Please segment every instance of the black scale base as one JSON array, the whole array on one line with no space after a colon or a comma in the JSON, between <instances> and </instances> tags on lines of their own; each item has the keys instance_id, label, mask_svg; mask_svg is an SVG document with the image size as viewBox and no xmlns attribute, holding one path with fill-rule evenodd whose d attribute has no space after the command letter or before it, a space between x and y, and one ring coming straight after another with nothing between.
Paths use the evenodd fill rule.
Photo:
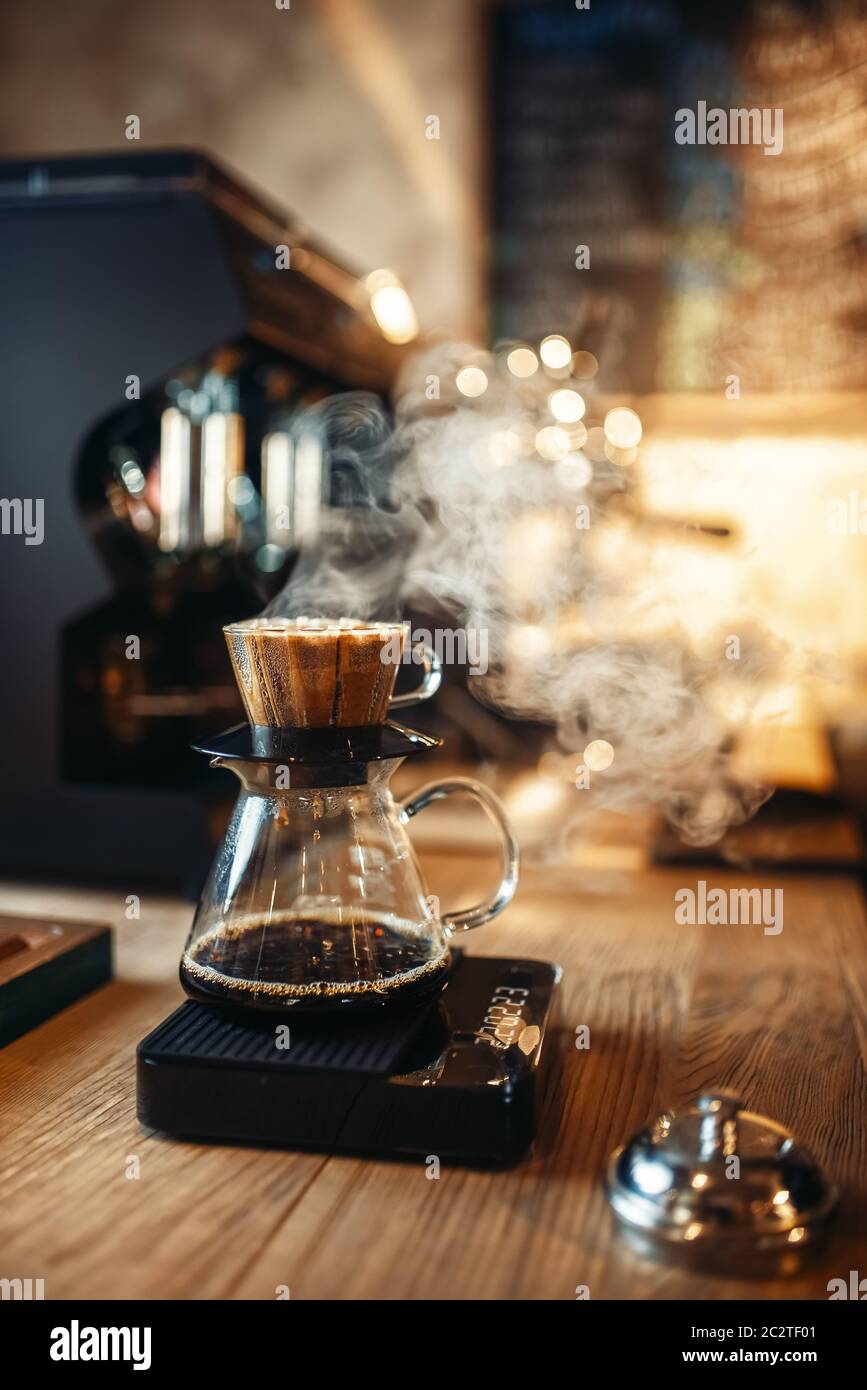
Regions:
<instances>
[{"instance_id":1,"label":"black scale base","mask_svg":"<svg viewBox=\"0 0 867 1390\"><path fill-rule=\"evenodd\" d=\"M424 1006L332 1021L258 1019L189 1001L181 1006L138 1045L138 1119L146 1127L185 1139L261 1144L391 1156L433 1156L459 1162L505 1164L518 1161L530 1148L536 1131L544 1084L555 1060L552 1027L561 969L547 962L462 956L457 959L444 992Z\"/></svg>"}]
</instances>

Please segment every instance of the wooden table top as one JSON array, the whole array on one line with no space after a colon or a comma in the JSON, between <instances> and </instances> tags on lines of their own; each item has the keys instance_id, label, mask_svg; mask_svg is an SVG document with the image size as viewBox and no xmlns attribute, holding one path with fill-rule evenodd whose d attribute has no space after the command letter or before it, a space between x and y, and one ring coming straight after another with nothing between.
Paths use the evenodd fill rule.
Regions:
<instances>
[{"instance_id":1,"label":"wooden table top","mask_svg":"<svg viewBox=\"0 0 867 1390\"><path fill-rule=\"evenodd\" d=\"M466 940L473 952L556 959L562 966L563 1096L547 1116L542 1150L512 1171L491 1173L443 1166L439 1181L428 1180L424 1164L176 1142L141 1131L135 1116L135 1044L181 1001L176 969L191 914L190 905L142 892L142 919L126 922L121 892L2 885L0 910L115 923L117 980L0 1051L0 1276L44 1278L46 1298L274 1298L282 1285L296 1298L572 1299L583 1284L594 1298L827 1298L827 1280L867 1266L867 922L857 881L843 876L773 876L764 886L785 888L784 931L769 937L756 927L680 926L674 922L674 891L705 875L717 886L762 886L762 878L677 869L613 875L529 865L516 900L501 919ZM772 1114L812 1148L842 1188L842 1206L831 1243L810 1269L784 1281L741 1281L704 1275L640 1258L618 1236L600 1184L609 1152L663 1109L719 1084L739 1089L750 1106ZM429 884L448 907L467 900L484 869L475 855L423 854ZM577 1051L571 1041L581 1023L591 1029L590 1051Z\"/></svg>"}]
</instances>

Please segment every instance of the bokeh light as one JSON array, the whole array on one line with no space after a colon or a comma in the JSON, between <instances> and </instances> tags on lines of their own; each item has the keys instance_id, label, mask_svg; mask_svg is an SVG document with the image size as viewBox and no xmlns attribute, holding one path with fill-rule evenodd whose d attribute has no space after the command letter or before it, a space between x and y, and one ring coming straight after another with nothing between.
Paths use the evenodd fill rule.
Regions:
<instances>
[{"instance_id":1,"label":"bokeh light","mask_svg":"<svg viewBox=\"0 0 867 1390\"><path fill-rule=\"evenodd\" d=\"M417 318L409 295L394 273L386 268L372 272L365 281L370 299L371 311L385 339L397 345L408 343L417 336L419 329Z\"/></svg>"},{"instance_id":2,"label":"bokeh light","mask_svg":"<svg viewBox=\"0 0 867 1390\"><path fill-rule=\"evenodd\" d=\"M613 746L607 740L593 740L585 747L583 755L583 763L592 771L603 771L609 768L614 761L615 753Z\"/></svg>"},{"instance_id":3,"label":"bokeh light","mask_svg":"<svg viewBox=\"0 0 867 1390\"><path fill-rule=\"evenodd\" d=\"M596 463L604 462L606 457L605 446L605 435L601 426L595 425L588 429L584 448L591 460Z\"/></svg>"},{"instance_id":4,"label":"bokeh light","mask_svg":"<svg viewBox=\"0 0 867 1390\"><path fill-rule=\"evenodd\" d=\"M604 430L607 441L617 449L630 449L636 447L642 438L642 426L639 418L635 411L627 407L616 407L609 411L605 417Z\"/></svg>"},{"instance_id":5,"label":"bokeh light","mask_svg":"<svg viewBox=\"0 0 867 1390\"><path fill-rule=\"evenodd\" d=\"M543 339L540 345L540 355L543 363L548 367L557 369L566 367L572 360L572 349L567 339L560 335L550 335Z\"/></svg>"},{"instance_id":6,"label":"bokeh light","mask_svg":"<svg viewBox=\"0 0 867 1390\"><path fill-rule=\"evenodd\" d=\"M488 379L486 374L481 368L473 366L461 368L456 377L456 385L459 391L464 395L471 398L480 397L488 387Z\"/></svg>"},{"instance_id":7,"label":"bokeh light","mask_svg":"<svg viewBox=\"0 0 867 1390\"><path fill-rule=\"evenodd\" d=\"M638 449L635 447L627 449L618 448L606 441L605 446L605 452L606 456L611 462L620 467L629 467L634 464L638 457Z\"/></svg>"},{"instance_id":8,"label":"bokeh light","mask_svg":"<svg viewBox=\"0 0 867 1390\"><path fill-rule=\"evenodd\" d=\"M593 477L593 466L583 453L570 453L556 463L555 470L555 476L560 484L570 490L579 490L588 486Z\"/></svg>"},{"instance_id":9,"label":"bokeh light","mask_svg":"<svg viewBox=\"0 0 867 1390\"><path fill-rule=\"evenodd\" d=\"M599 363L593 353L585 350L579 350L573 354L571 367L572 373L577 379L587 380L595 376L599 368Z\"/></svg>"},{"instance_id":10,"label":"bokeh light","mask_svg":"<svg viewBox=\"0 0 867 1390\"><path fill-rule=\"evenodd\" d=\"M537 371L539 364L537 356L529 347L518 347L509 352L506 359L508 370L515 376L519 378L527 378L531 376Z\"/></svg>"},{"instance_id":11,"label":"bokeh light","mask_svg":"<svg viewBox=\"0 0 867 1390\"><path fill-rule=\"evenodd\" d=\"M570 452L571 444L568 433L558 426L546 426L536 434L535 446L538 453L544 458L550 461L556 461L562 459Z\"/></svg>"},{"instance_id":12,"label":"bokeh light","mask_svg":"<svg viewBox=\"0 0 867 1390\"><path fill-rule=\"evenodd\" d=\"M523 445L520 436L512 429L495 430L491 435L488 442L488 454L491 462L498 467L507 466L515 461L523 451Z\"/></svg>"},{"instance_id":13,"label":"bokeh light","mask_svg":"<svg viewBox=\"0 0 867 1390\"><path fill-rule=\"evenodd\" d=\"M569 388L563 388L552 392L548 400L548 404L551 412L558 421L571 424L580 421L584 415L586 407L583 397L577 392Z\"/></svg>"},{"instance_id":14,"label":"bokeh light","mask_svg":"<svg viewBox=\"0 0 867 1390\"><path fill-rule=\"evenodd\" d=\"M544 657L550 653L551 645L551 637L543 627L536 625L528 624L514 627L509 635L509 648L515 656L533 659Z\"/></svg>"}]
</instances>

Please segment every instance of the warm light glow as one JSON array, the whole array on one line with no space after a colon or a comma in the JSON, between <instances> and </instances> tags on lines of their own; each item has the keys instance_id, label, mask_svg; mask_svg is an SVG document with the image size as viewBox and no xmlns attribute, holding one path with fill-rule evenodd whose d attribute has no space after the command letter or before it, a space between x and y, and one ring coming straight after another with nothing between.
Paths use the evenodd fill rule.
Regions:
<instances>
[{"instance_id":1,"label":"warm light glow","mask_svg":"<svg viewBox=\"0 0 867 1390\"><path fill-rule=\"evenodd\" d=\"M629 449L618 448L606 440L604 448L606 457L613 463L620 467L630 467L637 461L638 455L638 449L633 447Z\"/></svg>"},{"instance_id":2,"label":"warm light glow","mask_svg":"<svg viewBox=\"0 0 867 1390\"><path fill-rule=\"evenodd\" d=\"M227 488L226 465L226 417L222 413L216 412L205 420L202 429L202 527L205 544L216 546L221 544L225 536Z\"/></svg>"},{"instance_id":3,"label":"warm light glow","mask_svg":"<svg viewBox=\"0 0 867 1390\"><path fill-rule=\"evenodd\" d=\"M557 479L564 487L577 490L585 488L592 481L593 475L592 463L581 453L570 453L556 463L555 472Z\"/></svg>"},{"instance_id":4,"label":"warm light glow","mask_svg":"<svg viewBox=\"0 0 867 1390\"><path fill-rule=\"evenodd\" d=\"M515 612L521 612L523 608L539 610L546 604L553 580L563 565L562 549L572 541L561 511L534 511L527 514L516 516L506 530L502 557L504 581ZM516 657L535 655L550 649L551 637L547 628L530 625L513 628L510 638Z\"/></svg>"},{"instance_id":5,"label":"warm light glow","mask_svg":"<svg viewBox=\"0 0 867 1390\"><path fill-rule=\"evenodd\" d=\"M509 432L514 434L519 442L521 453L530 456L535 450L535 445L537 429L529 420L522 420L511 426Z\"/></svg>"},{"instance_id":6,"label":"warm light glow","mask_svg":"<svg viewBox=\"0 0 867 1390\"><path fill-rule=\"evenodd\" d=\"M515 655L533 658L543 657L549 654L551 645L550 637L544 628L529 624L514 628L510 635L509 644L510 648Z\"/></svg>"},{"instance_id":7,"label":"warm light glow","mask_svg":"<svg viewBox=\"0 0 867 1390\"><path fill-rule=\"evenodd\" d=\"M491 462L498 467L506 466L513 462L522 452L523 448L520 436L512 429L494 431L488 440L488 452Z\"/></svg>"},{"instance_id":8,"label":"warm light glow","mask_svg":"<svg viewBox=\"0 0 867 1390\"><path fill-rule=\"evenodd\" d=\"M299 542L311 542L319 535L321 517L323 485L323 462L321 442L317 434L312 432L302 435L295 445L295 460L293 510L294 534Z\"/></svg>"},{"instance_id":9,"label":"warm light glow","mask_svg":"<svg viewBox=\"0 0 867 1390\"><path fill-rule=\"evenodd\" d=\"M189 419L176 407L170 407L163 412L161 418L160 467L160 518L159 547L168 552L182 548L188 541L191 473L190 450L191 439Z\"/></svg>"},{"instance_id":10,"label":"warm light glow","mask_svg":"<svg viewBox=\"0 0 867 1390\"><path fill-rule=\"evenodd\" d=\"M537 433L535 443L536 450L542 457L551 461L556 461L562 459L570 452L571 442L568 433L558 426L546 426Z\"/></svg>"},{"instance_id":11,"label":"warm light glow","mask_svg":"<svg viewBox=\"0 0 867 1390\"><path fill-rule=\"evenodd\" d=\"M562 809L563 796L566 789L562 781L532 775L516 778L505 796L507 809L510 815L517 820L526 819L532 822L541 816Z\"/></svg>"},{"instance_id":12,"label":"warm light glow","mask_svg":"<svg viewBox=\"0 0 867 1390\"><path fill-rule=\"evenodd\" d=\"M274 432L266 435L262 443L261 458L262 489L266 520L267 543L288 548L291 536L293 467L293 450L291 438L284 432Z\"/></svg>"},{"instance_id":13,"label":"warm light glow","mask_svg":"<svg viewBox=\"0 0 867 1390\"><path fill-rule=\"evenodd\" d=\"M572 351L569 341L560 335L550 335L543 339L540 345L540 355L543 363L548 367L557 369L566 367L571 361Z\"/></svg>"},{"instance_id":14,"label":"warm light glow","mask_svg":"<svg viewBox=\"0 0 867 1390\"><path fill-rule=\"evenodd\" d=\"M605 418L604 427L605 436L610 444L619 449L631 449L638 445L642 436L642 427L641 422L636 412L627 407L616 407L608 412Z\"/></svg>"},{"instance_id":15,"label":"warm light glow","mask_svg":"<svg viewBox=\"0 0 867 1390\"><path fill-rule=\"evenodd\" d=\"M584 764L592 771L604 771L612 765L615 755L614 749L610 743L605 740L594 740L585 747L583 757Z\"/></svg>"},{"instance_id":16,"label":"warm light glow","mask_svg":"<svg viewBox=\"0 0 867 1390\"><path fill-rule=\"evenodd\" d=\"M577 392L568 388L555 390L549 397L548 404L552 414L559 422L572 424L580 421L584 415L586 407L583 397Z\"/></svg>"},{"instance_id":17,"label":"warm light glow","mask_svg":"<svg viewBox=\"0 0 867 1390\"><path fill-rule=\"evenodd\" d=\"M372 272L367 278L366 285L370 298L371 311L383 335L389 342L400 345L412 341L418 334L419 326L410 297L393 272L384 269Z\"/></svg>"},{"instance_id":18,"label":"warm light glow","mask_svg":"<svg viewBox=\"0 0 867 1390\"><path fill-rule=\"evenodd\" d=\"M588 429L584 448L594 462L601 463L606 458L605 447L605 436L602 427L595 424Z\"/></svg>"},{"instance_id":19,"label":"warm light glow","mask_svg":"<svg viewBox=\"0 0 867 1390\"><path fill-rule=\"evenodd\" d=\"M541 777L550 779L567 781L571 784L574 780L575 773L572 758L567 754L554 750L549 750L541 755L537 763L537 769Z\"/></svg>"},{"instance_id":20,"label":"warm light glow","mask_svg":"<svg viewBox=\"0 0 867 1390\"><path fill-rule=\"evenodd\" d=\"M674 1175L671 1169L662 1163L640 1160L635 1162L633 1170L633 1180L642 1193L649 1195L660 1195L670 1189L674 1180Z\"/></svg>"},{"instance_id":21,"label":"warm light glow","mask_svg":"<svg viewBox=\"0 0 867 1390\"><path fill-rule=\"evenodd\" d=\"M486 374L481 368L473 366L463 367L456 375L456 384L459 391L464 395L471 398L481 396L488 387L488 379Z\"/></svg>"},{"instance_id":22,"label":"warm light glow","mask_svg":"<svg viewBox=\"0 0 867 1390\"><path fill-rule=\"evenodd\" d=\"M203 539L207 545L218 546L231 537L237 535L238 527L237 513L226 505L232 488L242 476L243 464L243 416L214 412L205 419L202 428L202 494L201 498Z\"/></svg>"},{"instance_id":23,"label":"warm light glow","mask_svg":"<svg viewBox=\"0 0 867 1390\"><path fill-rule=\"evenodd\" d=\"M509 371L515 376L521 378L526 378L531 376L537 371L539 363L536 354L530 349L526 347L514 348L507 356L506 363Z\"/></svg>"},{"instance_id":24,"label":"warm light glow","mask_svg":"<svg viewBox=\"0 0 867 1390\"><path fill-rule=\"evenodd\" d=\"M713 628L736 634L741 630L731 615L745 612L794 651L820 650L848 662L853 657L860 663L867 648L861 605L850 600L867 585L867 549L856 525L848 534L835 534L828 516L832 498L848 503L854 489L860 497L867 472L867 446L856 422L839 436L813 431L800 435L781 404L779 429L737 435L672 432L656 428L642 445L636 480L642 506L650 514L674 519L682 526L697 522L730 528L725 540L700 544L695 533L689 549L697 553L691 574L671 546L661 560L677 559L678 575L670 574L669 592L679 594L678 607L687 607L685 627L692 634ZM853 695L852 682L807 681L823 708L845 705ZM718 407L727 416L731 402Z\"/></svg>"},{"instance_id":25,"label":"warm light glow","mask_svg":"<svg viewBox=\"0 0 867 1390\"><path fill-rule=\"evenodd\" d=\"M573 356L571 369L573 374L576 378L586 380L595 376L598 371L599 364L593 353L583 350L579 350Z\"/></svg>"}]
</instances>

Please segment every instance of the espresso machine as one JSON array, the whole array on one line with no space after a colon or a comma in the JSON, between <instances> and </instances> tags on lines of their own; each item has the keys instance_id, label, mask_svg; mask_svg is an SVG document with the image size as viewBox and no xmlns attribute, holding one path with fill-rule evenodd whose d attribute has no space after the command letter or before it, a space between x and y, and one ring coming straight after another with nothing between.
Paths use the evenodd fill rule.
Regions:
<instances>
[{"instance_id":1,"label":"espresso machine","mask_svg":"<svg viewBox=\"0 0 867 1390\"><path fill-rule=\"evenodd\" d=\"M285 581L300 547L314 538L333 510L354 505L354 483L299 426L319 400L348 389L386 394L403 354L378 325L367 286L310 237L307 230L198 153L180 151L11 161L0 164L0 253L6 289L0 351L7 405L2 436L2 493L11 519L38 504L45 521L41 543L10 526L0 542L4 598L0 639L9 667L0 688L0 708L9 737L2 791L0 869L28 872L161 877L197 890L213 851L200 761L190 752L191 737L229 724L241 707L225 661L221 625L254 612Z\"/></svg>"}]
</instances>

